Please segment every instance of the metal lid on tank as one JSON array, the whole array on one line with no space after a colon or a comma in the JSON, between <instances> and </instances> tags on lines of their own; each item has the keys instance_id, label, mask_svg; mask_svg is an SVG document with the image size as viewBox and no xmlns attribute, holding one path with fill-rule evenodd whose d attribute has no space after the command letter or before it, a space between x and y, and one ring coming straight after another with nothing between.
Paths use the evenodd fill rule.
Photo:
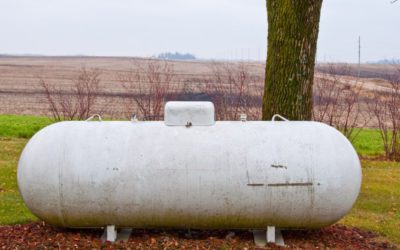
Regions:
<instances>
[{"instance_id":1,"label":"metal lid on tank","mask_svg":"<svg viewBox=\"0 0 400 250\"><path fill-rule=\"evenodd\" d=\"M214 106L212 102L183 102L174 101L168 102L165 106L164 118L166 126L211 126L215 124L215 115Z\"/></svg>"}]
</instances>

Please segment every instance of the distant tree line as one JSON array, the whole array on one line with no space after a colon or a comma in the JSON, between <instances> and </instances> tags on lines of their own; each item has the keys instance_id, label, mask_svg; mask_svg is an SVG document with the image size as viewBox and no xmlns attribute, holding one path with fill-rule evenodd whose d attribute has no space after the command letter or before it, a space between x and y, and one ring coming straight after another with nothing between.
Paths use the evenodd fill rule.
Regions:
<instances>
[{"instance_id":1,"label":"distant tree line","mask_svg":"<svg viewBox=\"0 0 400 250\"><path fill-rule=\"evenodd\" d=\"M384 60L380 60L374 63L378 64L390 64L388 65L396 64L400 64L400 59L382 59Z\"/></svg>"},{"instance_id":2,"label":"distant tree line","mask_svg":"<svg viewBox=\"0 0 400 250\"><path fill-rule=\"evenodd\" d=\"M183 54L178 52L173 53L169 52L165 52L167 53L162 53L157 56L158 59L169 60L195 60L196 58L193 54L187 53Z\"/></svg>"}]
</instances>

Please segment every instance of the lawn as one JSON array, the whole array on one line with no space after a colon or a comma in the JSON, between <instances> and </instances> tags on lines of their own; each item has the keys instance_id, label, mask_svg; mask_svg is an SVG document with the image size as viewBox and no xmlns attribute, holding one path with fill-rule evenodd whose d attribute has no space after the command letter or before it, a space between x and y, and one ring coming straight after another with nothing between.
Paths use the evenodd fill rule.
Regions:
<instances>
[{"instance_id":1,"label":"lawn","mask_svg":"<svg viewBox=\"0 0 400 250\"><path fill-rule=\"evenodd\" d=\"M400 246L400 202L400 163L387 162L381 161L364 160L362 163L363 167L363 184L360 196L354 208L349 215L339 222L343 224L362 228L380 233L386 239ZM36 219L27 209L20 198L16 182L16 172L17 162L20 154L29 137L41 128L51 123L48 118L38 117L0 115L0 225L13 224L21 223L31 221ZM382 143L376 130L362 130L354 142L355 147L359 153L364 156L377 156L383 154Z\"/></svg>"},{"instance_id":2,"label":"lawn","mask_svg":"<svg viewBox=\"0 0 400 250\"><path fill-rule=\"evenodd\" d=\"M383 143L379 131L375 129L364 129L360 131L355 131L359 133L353 142L353 144L357 151L359 155L366 156L379 156L384 155Z\"/></svg>"},{"instance_id":3,"label":"lawn","mask_svg":"<svg viewBox=\"0 0 400 250\"><path fill-rule=\"evenodd\" d=\"M27 141L27 139L9 138L0 138L0 225L21 223L36 219L28 210L25 206L19 194L16 179L16 169L19 156L23 148Z\"/></svg>"},{"instance_id":4,"label":"lawn","mask_svg":"<svg viewBox=\"0 0 400 250\"><path fill-rule=\"evenodd\" d=\"M53 122L50 119L46 117L23 116L11 115L0 115L0 137L13 138L29 138L33 136L37 131Z\"/></svg>"},{"instance_id":5,"label":"lawn","mask_svg":"<svg viewBox=\"0 0 400 250\"><path fill-rule=\"evenodd\" d=\"M400 163L377 161L362 161L363 180L361 193L354 208L340 223L361 228L372 231L378 232L385 236L400 247Z\"/></svg>"}]
</instances>

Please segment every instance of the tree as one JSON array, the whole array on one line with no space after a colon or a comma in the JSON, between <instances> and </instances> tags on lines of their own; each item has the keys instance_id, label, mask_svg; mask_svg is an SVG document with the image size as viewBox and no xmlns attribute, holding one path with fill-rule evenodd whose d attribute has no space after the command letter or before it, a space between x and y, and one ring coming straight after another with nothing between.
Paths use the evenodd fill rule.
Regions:
<instances>
[{"instance_id":1,"label":"tree","mask_svg":"<svg viewBox=\"0 0 400 250\"><path fill-rule=\"evenodd\" d=\"M263 105L263 120L269 120L275 114L280 114L291 120L311 120L313 101L312 95L314 71L316 51L319 28L320 15L323 0L267 0L268 28L268 48Z\"/></svg>"}]
</instances>

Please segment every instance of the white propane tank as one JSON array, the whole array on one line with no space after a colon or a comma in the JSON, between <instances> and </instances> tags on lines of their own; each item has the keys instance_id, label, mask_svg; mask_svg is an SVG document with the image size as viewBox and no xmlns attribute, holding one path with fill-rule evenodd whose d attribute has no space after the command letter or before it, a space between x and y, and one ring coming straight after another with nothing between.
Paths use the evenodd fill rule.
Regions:
<instances>
[{"instance_id":1,"label":"white propane tank","mask_svg":"<svg viewBox=\"0 0 400 250\"><path fill-rule=\"evenodd\" d=\"M265 228L270 225L282 228L318 228L333 224L349 212L358 197L361 183L361 170L359 158L351 144L339 131L322 123L294 121L236 121L214 122L214 104L207 102L169 102L165 109L165 121L156 122L86 121L60 122L44 128L33 137L26 146L20 158L18 169L18 183L21 195L29 209L42 220L57 226L76 228L103 227L107 225L137 228L250 229Z\"/></svg>"}]
</instances>

